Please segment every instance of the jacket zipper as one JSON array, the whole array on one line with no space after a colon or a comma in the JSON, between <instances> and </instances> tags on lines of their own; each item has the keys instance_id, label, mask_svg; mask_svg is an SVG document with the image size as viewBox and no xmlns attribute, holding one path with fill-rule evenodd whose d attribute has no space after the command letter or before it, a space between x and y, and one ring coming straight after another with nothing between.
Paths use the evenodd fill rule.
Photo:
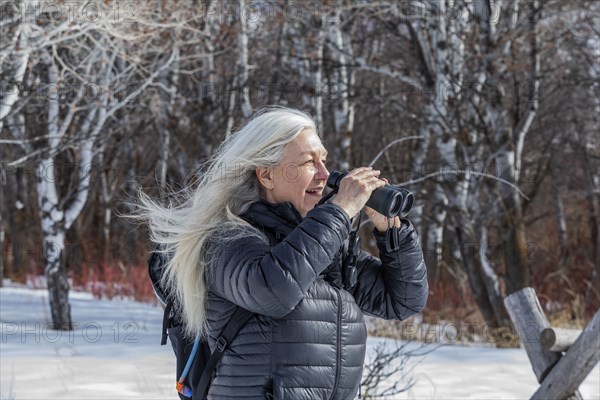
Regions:
<instances>
[{"instance_id":1,"label":"jacket zipper","mask_svg":"<svg viewBox=\"0 0 600 400\"><path fill-rule=\"evenodd\" d=\"M340 292L338 288L334 286L337 296L338 300L337 321L337 352L336 369L336 373L333 391L330 400L333 400L336 394L338 387L340 378L341 370L341 335L342 313L342 301Z\"/></svg>"}]
</instances>

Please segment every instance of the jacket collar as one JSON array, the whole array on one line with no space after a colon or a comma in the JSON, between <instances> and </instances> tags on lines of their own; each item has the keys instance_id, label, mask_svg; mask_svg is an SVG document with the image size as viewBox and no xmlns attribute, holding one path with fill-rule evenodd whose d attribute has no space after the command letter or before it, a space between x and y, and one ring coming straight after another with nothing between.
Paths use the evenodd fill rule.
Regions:
<instances>
[{"instance_id":1,"label":"jacket collar","mask_svg":"<svg viewBox=\"0 0 600 400\"><path fill-rule=\"evenodd\" d=\"M249 209L242 215L243 219L258 227L271 230L284 236L288 235L303 219L291 202L275 203L270 203L264 200L260 200L250 205Z\"/></svg>"},{"instance_id":2,"label":"jacket collar","mask_svg":"<svg viewBox=\"0 0 600 400\"><path fill-rule=\"evenodd\" d=\"M286 237L303 219L291 202L278 203L276 204L260 200L250 205L249 209L241 216L246 221L260 229L266 233L269 231L274 233L277 242ZM342 259L342 255L340 251L332 263L320 274L328 281L339 288L343 288L342 278L340 270Z\"/></svg>"}]
</instances>

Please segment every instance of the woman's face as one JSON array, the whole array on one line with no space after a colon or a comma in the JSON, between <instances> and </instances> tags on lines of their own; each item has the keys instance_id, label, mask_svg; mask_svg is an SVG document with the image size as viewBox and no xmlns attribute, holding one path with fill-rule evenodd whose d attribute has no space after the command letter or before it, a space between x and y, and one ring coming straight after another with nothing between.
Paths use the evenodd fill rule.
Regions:
<instances>
[{"instance_id":1,"label":"woman's face","mask_svg":"<svg viewBox=\"0 0 600 400\"><path fill-rule=\"evenodd\" d=\"M291 142L285 147L283 158L280 164L271 168L257 168L257 175L263 187L266 201L273 203L291 202L304 218L309 210L314 208L321 198L329 173L325 165L327 152L318 136L313 130L305 129Z\"/></svg>"}]
</instances>

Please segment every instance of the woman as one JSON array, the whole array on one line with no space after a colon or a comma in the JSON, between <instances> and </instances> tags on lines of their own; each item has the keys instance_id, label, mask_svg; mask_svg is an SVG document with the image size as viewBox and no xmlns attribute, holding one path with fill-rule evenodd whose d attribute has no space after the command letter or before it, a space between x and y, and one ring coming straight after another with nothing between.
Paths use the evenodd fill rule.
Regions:
<instances>
[{"instance_id":1,"label":"woman","mask_svg":"<svg viewBox=\"0 0 600 400\"><path fill-rule=\"evenodd\" d=\"M142 196L154 241L166 246L174 255L167 268L166 281L177 294L187 333L192 337L200 334L208 338L211 349L226 323L238 306L256 313L235 337L218 365L208 393L208 399L353 399L358 391L364 362L367 335L363 313L387 319L404 319L424 309L428 293L426 271L418 238L410 222L397 218L390 220L364 205L374 190L385 184L378 171L365 167L352 170L341 182L338 194L331 202L318 206L329 174L325 165L327 154L311 118L298 110L274 107L257 114L240 130L225 141L200 173L200 182L179 207L163 208ZM351 218L364 209L372 220L381 260L361 251L356 261L357 282L349 288L342 277L342 266L349 259L343 248L351 229ZM398 227L399 250L386 251L385 233L391 225Z\"/></svg>"}]
</instances>

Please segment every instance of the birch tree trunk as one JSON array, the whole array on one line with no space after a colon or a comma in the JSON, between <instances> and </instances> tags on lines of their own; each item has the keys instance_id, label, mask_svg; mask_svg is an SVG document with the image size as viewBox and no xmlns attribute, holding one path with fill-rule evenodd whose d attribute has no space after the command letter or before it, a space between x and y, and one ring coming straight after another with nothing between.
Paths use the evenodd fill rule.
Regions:
<instances>
[{"instance_id":1,"label":"birch tree trunk","mask_svg":"<svg viewBox=\"0 0 600 400\"><path fill-rule=\"evenodd\" d=\"M161 103L157 106L159 114L160 143L158 161L158 174L159 188L161 201L166 201L167 193L167 172L170 153L170 145L172 133L176 133L177 123L176 117L174 114L174 107L177 95L177 90L179 83L179 64L176 60L173 64L173 71L169 70L167 74L162 78L163 83L168 90L161 90L159 98ZM174 34L178 36L179 31Z\"/></svg>"},{"instance_id":2,"label":"birch tree trunk","mask_svg":"<svg viewBox=\"0 0 600 400\"><path fill-rule=\"evenodd\" d=\"M289 22L289 31L292 38L292 53L290 59L291 68L297 73L298 79L296 87L301 96L301 102L296 106L299 108L311 107L314 111L314 92L312 96L305 88L313 88L315 84L312 73L310 60L315 58L310 56L306 38L308 29L303 29L302 21ZM317 116L315 114L314 117L316 123Z\"/></svg>"},{"instance_id":3,"label":"birch tree trunk","mask_svg":"<svg viewBox=\"0 0 600 400\"><path fill-rule=\"evenodd\" d=\"M103 247L102 254L105 262L110 262L111 236L111 225L113 208L111 203L114 196L117 185L116 169L117 167L117 159L113 158L106 166L105 161L105 149L102 147L98 153L98 164L101 169L100 176L100 199L102 214L102 227Z\"/></svg>"},{"instance_id":4,"label":"birch tree trunk","mask_svg":"<svg viewBox=\"0 0 600 400\"><path fill-rule=\"evenodd\" d=\"M278 43L275 58L275 69L272 76L268 100L268 104L277 104L288 105L288 99L284 96L279 95L283 92L285 86L283 84L286 78L284 71L288 64L288 56L289 50L287 47L290 39L289 36L289 31L290 25L287 17L283 11L277 16L281 21L281 27L279 33ZM280 5L283 10L287 10L288 4L287 0L281 3Z\"/></svg>"},{"instance_id":5,"label":"birch tree trunk","mask_svg":"<svg viewBox=\"0 0 600 400\"><path fill-rule=\"evenodd\" d=\"M243 13L246 9L246 0L239 0L240 14L240 28L238 40L239 40L239 57L238 64L240 73L239 82L241 97L241 108L244 119L248 119L252 114L253 110L250 99L249 76L250 64L249 66L248 37L248 23L247 18L248 16Z\"/></svg>"},{"instance_id":6,"label":"birch tree trunk","mask_svg":"<svg viewBox=\"0 0 600 400\"><path fill-rule=\"evenodd\" d=\"M12 240L12 273L19 277L26 274L26 262L23 256L23 249L26 244L25 236L19 226L31 226L31 217L27 210L29 203L28 189L29 185L28 174L23 172L23 168L15 167L15 174L9 176L9 181L14 181L14 183L10 182L8 184L16 188L15 190L14 207L8 215L8 224L10 231L9 233ZM13 113L8 120L8 128L13 138L25 154L33 152L32 145L25 140L25 120L22 112Z\"/></svg>"},{"instance_id":7,"label":"birch tree trunk","mask_svg":"<svg viewBox=\"0 0 600 400\"><path fill-rule=\"evenodd\" d=\"M79 215L85 204L89 189L90 170L87 168L91 165L92 157L92 149L95 137L92 137L81 144L81 156L79 180L77 193L67 209L62 208L57 188L56 158L45 158L38 164L37 173L37 192L43 238L43 245L45 265L45 273L49 294L50 307L52 316L53 329L64 330L72 330L72 323L68 298L69 286L65 262L65 234ZM60 145L58 121L58 106L49 102L48 129L49 136L58 138L50 140L50 153L56 153ZM48 65L49 75L49 82L56 82L56 68L51 61ZM96 114L94 109L88 115L86 123L91 124Z\"/></svg>"},{"instance_id":8,"label":"birch tree trunk","mask_svg":"<svg viewBox=\"0 0 600 400\"><path fill-rule=\"evenodd\" d=\"M202 59L202 75L204 79L199 87L201 91L199 98L210 103L211 106L214 106L217 98L215 91L217 83L214 54L214 46L212 42L212 28L213 20L212 16L216 14L215 8L217 5L215 0L207 0L205 3L205 17L203 29L203 48L205 55ZM208 121L209 126L212 126L212 119ZM209 113L209 118L212 118L213 113Z\"/></svg>"},{"instance_id":9,"label":"birch tree trunk","mask_svg":"<svg viewBox=\"0 0 600 400\"><path fill-rule=\"evenodd\" d=\"M558 240L560 248L559 255L558 271L562 272L566 270L569 254L568 241L567 224L563 200L558 187L555 184L553 189L554 193L554 197L558 235Z\"/></svg>"},{"instance_id":10,"label":"birch tree trunk","mask_svg":"<svg viewBox=\"0 0 600 400\"><path fill-rule=\"evenodd\" d=\"M313 61L313 71L315 93L312 99L315 116L314 117L316 127L319 132L323 132L324 128L323 115L323 93L326 88L323 77L323 61L324 47L327 36L327 21L325 17L321 16L320 26L317 33L316 55Z\"/></svg>"},{"instance_id":11,"label":"birch tree trunk","mask_svg":"<svg viewBox=\"0 0 600 400\"><path fill-rule=\"evenodd\" d=\"M355 70L348 67L349 61L344 53L349 54L350 60L353 55L352 45L347 34L343 33L340 26L341 18L341 10L338 6L335 11L334 22L330 24L329 29L328 36L337 48L342 51L332 53L339 65L334 72L335 80L335 102L333 105L333 114L335 133L335 151L334 158L340 169L345 171L350 169L352 153L352 143L354 124L355 102L351 99L353 87L355 82ZM325 18L323 24L328 23Z\"/></svg>"},{"instance_id":12,"label":"birch tree trunk","mask_svg":"<svg viewBox=\"0 0 600 400\"><path fill-rule=\"evenodd\" d=\"M72 330L73 327L68 299L69 287L67 276L64 251L65 247L65 232L67 228L64 213L60 206L56 183L55 159L46 156L36 167L38 205L43 238L43 252L45 263L45 274L48 290L53 329L60 330ZM60 144L59 113L58 100L48 102L48 114L47 129L50 149L56 152ZM47 67L48 73L49 95L50 99L58 99L57 81L58 77L58 69L47 52L41 56Z\"/></svg>"},{"instance_id":13,"label":"birch tree trunk","mask_svg":"<svg viewBox=\"0 0 600 400\"><path fill-rule=\"evenodd\" d=\"M486 290L486 286L481 274L481 266L479 265L478 250L476 246L477 242L470 242L469 239L475 236L475 232L467 230L473 228L468 224L455 224L455 229L456 239L458 243L461 257L463 263L467 274L471 290L479 310L486 324L496 326L496 320L492 305L489 300ZM464 218L470 218L465 215Z\"/></svg>"},{"instance_id":14,"label":"birch tree trunk","mask_svg":"<svg viewBox=\"0 0 600 400\"><path fill-rule=\"evenodd\" d=\"M407 24L413 42L417 49L423 72L421 84L415 87L416 91L422 91L425 101L422 118L423 122L418 133L422 140L416 141L413 153L411 180L415 180L422 176L426 169L426 159L432 137L439 136L441 125L437 123L439 116L436 110L436 104L438 99L440 84L437 79L441 76L436 74L436 64L443 60L444 53L434 59L435 48L437 50L437 27L433 29L431 35L427 35L427 41L422 32L422 26L426 22L417 18L414 22L408 19ZM425 195L425 189L421 186L410 187L416 194L415 203L411 212L411 219L420 237L426 238L423 218ZM441 221L437 219L430 228L434 231L440 229L434 225ZM444 28L441 20L438 28Z\"/></svg>"},{"instance_id":15,"label":"birch tree trunk","mask_svg":"<svg viewBox=\"0 0 600 400\"><path fill-rule=\"evenodd\" d=\"M245 8L245 0L238 0L238 4L240 12L239 18L238 45L238 55L236 63L235 74L232 80L232 87L229 98L229 106L227 128L227 136L231 135L235 119L236 94L239 90L240 96L240 103L243 116L245 120L250 117L252 113L252 106L250 102L250 96L248 84L249 82L249 67L247 22L243 12Z\"/></svg>"},{"instance_id":16,"label":"birch tree trunk","mask_svg":"<svg viewBox=\"0 0 600 400\"><path fill-rule=\"evenodd\" d=\"M10 75L7 79L10 83L9 87L3 89L0 95L0 131L2 130L5 120L8 116L14 104L19 100L20 94L20 90L19 86L23 81L31 53L30 38L35 35L32 31L32 27L35 22L35 13L25 13L25 19L18 22L15 33L12 39L13 54L15 54L15 59L9 71ZM34 6L33 1L28 0L20 5L26 9ZM0 60L0 68L5 60L3 56ZM1 6L6 6L10 7L8 3ZM4 18L2 18L2 23L5 23ZM16 4L12 7L19 7ZM3 51L5 46L2 45Z\"/></svg>"},{"instance_id":17,"label":"birch tree trunk","mask_svg":"<svg viewBox=\"0 0 600 400\"><path fill-rule=\"evenodd\" d=\"M494 319L498 327L510 327L510 320L507 311L504 305L500 284L500 279L494 268L493 262L489 258L488 230L485 224L479 224L478 228L479 234L479 257L481 268L481 275L487 294L490 306L494 314Z\"/></svg>"},{"instance_id":18,"label":"birch tree trunk","mask_svg":"<svg viewBox=\"0 0 600 400\"><path fill-rule=\"evenodd\" d=\"M427 234L425 238L425 261L427 266L429 282L431 287L435 287L437 283L442 263L442 248L444 224L446 219L448 202L446 195L440 185L436 185L434 190L433 201L434 205L430 216L431 220L427 227Z\"/></svg>"},{"instance_id":19,"label":"birch tree trunk","mask_svg":"<svg viewBox=\"0 0 600 400\"><path fill-rule=\"evenodd\" d=\"M595 261L584 296L584 304L588 304L593 295L600 298L600 169L594 171L590 157L584 144L586 140L579 140L579 153L583 161L585 176L586 174L587 191L589 202L589 208L591 216L590 221L590 230L592 238L592 245L594 246L593 257Z\"/></svg>"},{"instance_id":20,"label":"birch tree trunk","mask_svg":"<svg viewBox=\"0 0 600 400\"><path fill-rule=\"evenodd\" d=\"M86 113L79 119L74 118L84 94L84 85L80 85L72 101L68 104L61 105L58 89L59 70L54 56L47 47L41 50L40 61L46 66L48 87L47 116L46 122L48 142L47 150L36 168L38 205L42 230L46 280L48 286L50 305L54 329L71 330L72 326L68 297L69 287L65 262L65 234L79 216L86 203L90 188L91 167L94 157L94 147L101 132L110 117L136 97L156 79L177 58L178 52L176 45L167 60L161 65L157 65L152 73L137 87L121 99L104 90L96 101L88 104ZM81 138L78 144L78 172L76 182L72 182L75 191L71 194L61 199L57 186L60 178L57 174L57 154L64 150L64 139L70 128L77 130ZM115 62L119 53L106 54L106 48L99 47L91 56L92 60L85 66L85 74L91 74L93 67L97 68L95 77L101 87L108 88L116 80L122 78L116 70ZM101 37L97 43L102 44ZM93 60L94 55L99 58Z\"/></svg>"},{"instance_id":21,"label":"birch tree trunk","mask_svg":"<svg viewBox=\"0 0 600 400\"><path fill-rule=\"evenodd\" d=\"M4 222L1 208L0 210L0 287L4 286L3 285L4 273L4 258L5 260L4 251L4 245L5 235ZM0 206L3 210L4 194L4 189L0 187ZM4 171L2 167L0 167L0 181L4 182L5 180L4 175Z\"/></svg>"},{"instance_id":22,"label":"birch tree trunk","mask_svg":"<svg viewBox=\"0 0 600 400\"><path fill-rule=\"evenodd\" d=\"M502 317L502 305L496 275L487 258L481 256L481 236L478 228L482 215L476 200L469 202L469 195L473 180L470 169L462 171L461 165L472 165L472 158L478 153L476 133L472 131L460 136L462 128L460 110L455 106L463 100L463 76L465 65L465 52L464 33L468 28L468 22L464 20L465 5L461 3L443 2L427 2L438 19L433 21L418 21L426 26L408 24L411 34L424 66L424 81L429 87L427 102L424 110L426 126L422 135L433 139L442 163L442 178L440 186L444 188L443 194L438 187L428 200L431 202L434 216L430 219L427 239L433 242L426 247L429 254L429 263L433 263L434 278L437 274L436 263L439 257L446 214L442 212L448 207L452 214L450 222L453 228L474 297L485 322L492 325L505 325L509 323L507 319ZM422 149L419 158L424 154Z\"/></svg>"},{"instance_id":23,"label":"birch tree trunk","mask_svg":"<svg viewBox=\"0 0 600 400\"><path fill-rule=\"evenodd\" d=\"M529 131L537 113L540 78L540 57L538 52L537 21L539 17L539 4L537 0L531 0L529 4L530 12L528 18L528 22L530 42L530 65L528 109L525 114L513 130L510 126L508 111L503 109L501 101L491 102L490 113L491 125L495 133L496 148L502 148L497 157L499 168L501 172L500 177L513 184L518 184L521 170L523 148L525 137ZM529 261L528 248L523 217L523 206L520 194L508 185L499 184L498 189L502 198L504 213L501 220L501 226L505 234L505 240L503 248L504 259L507 270L507 285L508 293L514 292L531 285L531 266ZM497 82L503 82L496 76L498 67L489 73L493 80Z\"/></svg>"}]
</instances>

